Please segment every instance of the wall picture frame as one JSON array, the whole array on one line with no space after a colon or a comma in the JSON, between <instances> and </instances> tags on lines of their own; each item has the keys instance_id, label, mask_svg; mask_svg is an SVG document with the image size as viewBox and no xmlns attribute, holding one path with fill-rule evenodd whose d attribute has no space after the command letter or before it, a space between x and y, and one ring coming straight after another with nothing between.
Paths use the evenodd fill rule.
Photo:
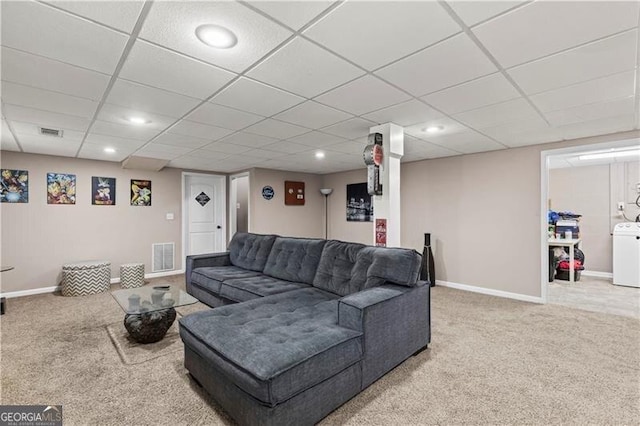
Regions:
<instances>
[{"instance_id":1,"label":"wall picture frame","mask_svg":"<svg viewBox=\"0 0 640 426\"><path fill-rule=\"evenodd\" d=\"M147 180L131 179L130 192L131 196L130 201L131 206L151 206L152 196L151 181Z\"/></svg>"},{"instance_id":2,"label":"wall picture frame","mask_svg":"<svg viewBox=\"0 0 640 426\"><path fill-rule=\"evenodd\" d=\"M76 174L58 173L47 173L47 204L74 205L76 204Z\"/></svg>"},{"instance_id":3,"label":"wall picture frame","mask_svg":"<svg viewBox=\"0 0 640 426\"><path fill-rule=\"evenodd\" d=\"M0 202L5 203L28 203L29 199L29 178L28 171L24 170L6 169L1 169L0 176Z\"/></svg>"},{"instance_id":4,"label":"wall picture frame","mask_svg":"<svg viewBox=\"0 0 640 426\"><path fill-rule=\"evenodd\" d=\"M100 177L92 176L92 205L116 205L116 179L109 177Z\"/></svg>"},{"instance_id":5,"label":"wall picture frame","mask_svg":"<svg viewBox=\"0 0 640 426\"><path fill-rule=\"evenodd\" d=\"M346 199L346 217L348 222L373 222L373 205L372 200L367 188L367 182L351 184L347 184Z\"/></svg>"}]
</instances>

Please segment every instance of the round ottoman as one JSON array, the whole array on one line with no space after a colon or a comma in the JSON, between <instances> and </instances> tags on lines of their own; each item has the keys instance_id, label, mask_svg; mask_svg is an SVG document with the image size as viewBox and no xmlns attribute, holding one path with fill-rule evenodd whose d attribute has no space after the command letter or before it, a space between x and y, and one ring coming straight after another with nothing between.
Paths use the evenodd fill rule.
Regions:
<instances>
[{"instance_id":1,"label":"round ottoman","mask_svg":"<svg viewBox=\"0 0 640 426\"><path fill-rule=\"evenodd\" d=\"M81 296L95 294L105 292L110 289L111 265L109 261L82 261L63 265L62 296Z\"/></svg>"},{"instance_id":2,"label":"round ottoman","mask_svg":"<svg viewBox=\"0 0 640 426\"><path fill-rule=\"evenodd\" d=\"M135 288L140 287L144 285L144 263L130 263L121 265L120 270L120 284L123 289Z\"/></svg>"}]
</instances>

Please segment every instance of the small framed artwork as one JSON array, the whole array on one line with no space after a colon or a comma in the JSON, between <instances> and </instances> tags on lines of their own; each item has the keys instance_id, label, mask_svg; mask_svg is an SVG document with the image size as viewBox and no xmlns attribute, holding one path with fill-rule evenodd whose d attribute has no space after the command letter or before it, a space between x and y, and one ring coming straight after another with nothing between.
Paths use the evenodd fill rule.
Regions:
<instances>
[{"instance_id":1,"label":"small framed artwork","mask_svg":"<svg viewBox=\"0 0 640 426\"><path fill-rule=\"evenodd\" d=\"M348 184L346 194L347 194L346 205L346 209L347 221L364 222L372 222L373 218L373 205L370 194L368 193L367 184L365 181L364 183L352 184Z\"/></svg>"},{"instance_id":2,"label":"small framed artwork","mask_svg":"<svg viewBox=\"0 0 640 426\"><path fill-rule=\"evenodd\" d=\"M285 181L285 205L305 205L305 182Z\"/></svg>"},{"instance_id":3,"label":"small framed artwork","mask_svg":"<svg viewBox=\"0 0 640 426\"><path fill-rule=\"evenodd\" d=\"M28 203L29 195L29 188L28 171L23 170L1 169L0 201L3 203L7 202L10 203Z\"/></svg>"},{"instance_id":4,"label":"small framed artwork","mask_svg":"<svg viewBox=\"0 0 640 426\"><path fill-rule=\"evenodd\" d=\"M76 175L63 173L47 173L47 204L76 204Z\"/></svg>"},{"instance_id":5,"label":"small framed artwork","mask_svg":"<svg viewBox=\"0 0 640 426\"><path fill-rule=\"evenodd\" d=\"M131 179L131 197L130 204L133 206L151 206L152 195L151 182L150 180L137 180Z\"/></svg>"},{"instance_id":6,"label":"small framed artwork","mask_svg":"<svg viewBox=\"0 0 640 426\"><path fill-rule=\"evenodd\" d=\"M116 205L116 179L108 177L94 177L92 179L92 205Z\"/></svg>"}]
</instances>

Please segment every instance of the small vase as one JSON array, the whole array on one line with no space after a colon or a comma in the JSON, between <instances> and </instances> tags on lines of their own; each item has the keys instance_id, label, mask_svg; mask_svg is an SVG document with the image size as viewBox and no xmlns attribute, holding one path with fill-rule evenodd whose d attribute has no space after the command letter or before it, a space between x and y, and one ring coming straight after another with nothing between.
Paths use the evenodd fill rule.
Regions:
<instances>
[{"instance_id":1,"label":"small vase","mask_svg":"<svg viewBox=\"0 0 640 426\"><path fill-rule=\"evenodd\" d=\"M435 286L436 278L434 260L433 252L431 248L431 237L430 233L424 233L424 245L422 257L422 262L421 266L420 279L429 282L431 287Z\"/></svg>"}]
</instances>

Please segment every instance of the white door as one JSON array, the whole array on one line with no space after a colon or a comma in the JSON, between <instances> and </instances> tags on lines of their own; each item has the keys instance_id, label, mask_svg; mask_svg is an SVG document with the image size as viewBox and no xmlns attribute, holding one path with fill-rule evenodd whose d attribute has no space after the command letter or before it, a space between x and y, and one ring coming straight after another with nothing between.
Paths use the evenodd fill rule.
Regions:
<instances>
[{"instance_id":1,"label":"white door","mask_svg":"<svg viewBox=\"0 0 640 426\"><path fill-rule=\"evenodd\" d=\"M198 174L185 174L184 202L185 212L185 255L193 255L226 251L225 234L225 217L224 217L226 198L225 190L226 180L224 176Z\"/></svg>"}]
</instances>

